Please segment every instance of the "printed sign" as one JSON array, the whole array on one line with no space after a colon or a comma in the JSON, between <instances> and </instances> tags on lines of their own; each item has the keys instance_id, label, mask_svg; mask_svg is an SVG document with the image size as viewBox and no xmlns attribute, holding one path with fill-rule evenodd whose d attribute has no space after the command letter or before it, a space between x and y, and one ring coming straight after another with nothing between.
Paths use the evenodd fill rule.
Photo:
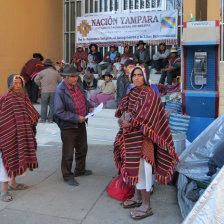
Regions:
<instances>
[{"instance_id":1,"label":"printed sign","mask_svg":"<svg viewBox=\"0 0 224 224\"><path fill-rule=\"evenodd\" d=\"M178 12L179 11L175 10L173 11L142 12L123 14L116 14L108 15L108 14L96 16L80 17L76 17L76 44L104 43L132 41L137 41L142 40L146 41L151 40L177 40Z\"/></svg>"}]
</instances>

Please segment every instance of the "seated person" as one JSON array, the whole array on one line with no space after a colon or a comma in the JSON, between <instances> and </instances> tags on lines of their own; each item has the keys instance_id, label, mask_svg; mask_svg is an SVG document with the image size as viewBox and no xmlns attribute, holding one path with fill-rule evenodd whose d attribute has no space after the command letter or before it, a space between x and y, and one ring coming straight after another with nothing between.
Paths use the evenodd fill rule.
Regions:
<instances>
[{"instance_id":1,"label":"seated person","mask_svg":"<svg viewBox=\"0 0 224 224\"><path fill-rule=\"evenodd\" d=\"M65 62L63 59L61 60L59 60L55 63L58 65L59 69L58 68L58 73L61 73L59 74L63 73L63 68L64 68L66 63Z\"/></svg>"},{"instance_id":2,"label":"seated person","mask_svg":"<svg viewBox=\"0 0 224 224\"><path fill-rule=\"evenodd\" d=\"M102 56L100 52L98 52L98 48L96 44L90 44L89 49L90 49L90 53L88 55L88 59L87 70L88 72L88 68L92 68L94 71L94 73L96 73L100 76L102 76L102 73L101 68L99 64L102 60Z\"/></svg>"},{"instance_id":3,"label":"seated person","mask_svg":"<svg viewBox=\"0 0 224 224\"><path fill-rule=\"evenodd\" d=\"M153 63L156 70L159 71L167 66L168 62L168 61L170 50L166 48L166 44L164 43L160 43L159 45L159 49L153 56Z\"/></svg>"},{"instance_id":4,"label":"seated person","mask_svg":"<svg viewBox=\"0 0 224 224\"><path fill-rule=\"evenodd\" d=\"M71 60L71 64L74 64L79 72L85 71L87 62L88 62L87 55L87 54L83 49L83 47L79 46L78 48L77 46L77 51L75 53L72 57Z\"/></svg>"},{"instance_id":5,"label":"seated person","mask_svg":"<svg viewBox=\"0 0 224 224\"><path fill-rule=\"evenodd\" d=\"M134 57L134 63L137 64L137 63L141 64L145 64L149 66L150 62L150 58L149 51L146 47L145 49L146 42L145 44L144 41L140 40L137 45L138 46L138 50L135 52Z\"/></svg>"},{"instance_id":6,"label":"seated person","mask_svg":"<svg viewBox=\"0 0 224 224\"><path fill-rule=\"evenodd\" d=\"M168 85L172 85L172 81L174 77L175 78L179 75L180 75L181 62L181 58L179 57L177 53L177 49L175 48L171 48L170 55L169 63L167 67L161 70L162 72L161 77L159 82L160 84L164 84L165 80L166 76L167 77L167 81Z\"/></svg>"},{"instance_id":7,"label":"seated person","mask_svg":"<svg viewBox=\"0 0 224 224\"><path fill-rule=\"evenodd\" d=\"M109 52L105 54L104 59L105 64L101 65L101 69L106 69L106 73L110 73L112 69L114 63L119 62L120 60L120 53L117 51L115 46L111 46L110 49L110 51ZM117 78L116 76L113 78Z\"/></svg>"},{"instance_id":8,"label":"seated person","mask_svg":"<svg viewBox=\"0 0 224 224\"><path fill-rule=\"evenodd\" d=\"M128 59L124 64L123 70L121 75L118 77L117 82L117 104L118 106L122 98L126 96L127 90L129 86L131 83L129 81L129 70L131 70L133 66L133 60Z\"/></svg>"},{"instance_id":9,"label":"seated person","mask_svg":"<svg viewBox=\"0 0 224 224\"><path fill-rule=\"evenodd\" d=\"M105 73L103 76L103 77L105 80L105 81L101 86L97 94L92 95L90 98L90 103L95 107L99 105L99 104L103 102L104 108L106 107L106 102L109 100L114 100L115 98L115 93L116 91L114 83L112 81L113 76L109 73Z\"/></svg>"},{"instance_id":10,"label":"seated person","mask_svg":"<svg viewBox=\"0 0 224 224\"><path fill-rule=\"evenodd\" d=\"M134 53L130 52L130 49L128 45L127 44L124 48L124 53L121 57L120 62L118 62L114 63L113 68L114 77L117 78L117 72L121 71L123 69L125 62L129 59L133 60L133 54Z\"/></svg>"},{"instance_id":11,"label":"seated person","mask_svg":"<svg viewBox=\"0 0 224 224\"><path fill-rule=\"evenodd\" d=\"M91 96L96 93L97 85L97 78L96 80L93 74L90 70L90 68L87 73L84 75L83 80L83 87L86 91L87 89L87 99L90 99Z\"/></svg>"}]
</instances>

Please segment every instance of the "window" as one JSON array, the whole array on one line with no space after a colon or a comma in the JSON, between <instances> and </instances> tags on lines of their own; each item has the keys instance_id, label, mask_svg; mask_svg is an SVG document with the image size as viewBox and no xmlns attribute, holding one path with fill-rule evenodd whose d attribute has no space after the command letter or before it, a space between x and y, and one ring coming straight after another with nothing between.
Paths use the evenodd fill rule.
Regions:
<instances>
[{"instance_id":1,"label":"window","mask_svg":"<svg viewBox=\"0 0 224 224\"><path fill-rule=\"evenodd\" d=\"M67 0L65 1L64 2L64 59L68 64L70 61L70 59L73 54L74 54L75 50L75 20L76 16L81 16L81 0L77 1L78 0Z\"/></svg>"},{"instance_id":2,"label":"window","mask_svg":"<svg viewBox=\"0 0 224 224\"><path fill-rule=\"evenodd\" d=\"M196 21L207 21L207 0L196 0Z\"/></svg>"}]
</instances>

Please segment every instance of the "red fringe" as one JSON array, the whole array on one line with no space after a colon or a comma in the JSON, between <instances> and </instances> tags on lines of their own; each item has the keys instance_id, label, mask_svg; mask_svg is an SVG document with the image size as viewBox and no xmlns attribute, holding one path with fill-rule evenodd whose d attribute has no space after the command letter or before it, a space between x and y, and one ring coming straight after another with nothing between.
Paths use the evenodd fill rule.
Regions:
<instances>
[{"instance_id":1,"label":"red fringe","mask_svg":"<svg viewBox=\"0 0 224 224\"><path fill-rule=\"evenodd\" d=\"M17 170L14 171L8 170L8 176L11 178L15 178L16 176L20 176L24 174L25 173L27 168L29 168L30 171L33 171L33 169L38 168L38 163L34 162L36 163L30 163L26 164L26 167L21 167Z\"/></svg>"}]
</instances>

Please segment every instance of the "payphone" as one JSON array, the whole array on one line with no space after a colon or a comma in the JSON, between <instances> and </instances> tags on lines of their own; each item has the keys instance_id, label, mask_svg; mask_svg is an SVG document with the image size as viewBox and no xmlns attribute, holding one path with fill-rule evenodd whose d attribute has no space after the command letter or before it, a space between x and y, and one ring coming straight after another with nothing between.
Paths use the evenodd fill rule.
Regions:
<instances>
[{"instance_id":1,"label":"payphone","mask_svg":"<svg viewBox=\"0 0 224 224\"><path fill-rule=\"evenodd\" d=\"M198 85L202 86L207 85L207 52L194 52L194 66L193 70L194 76L194 85Z\"/></svg>"}]
</instances>

